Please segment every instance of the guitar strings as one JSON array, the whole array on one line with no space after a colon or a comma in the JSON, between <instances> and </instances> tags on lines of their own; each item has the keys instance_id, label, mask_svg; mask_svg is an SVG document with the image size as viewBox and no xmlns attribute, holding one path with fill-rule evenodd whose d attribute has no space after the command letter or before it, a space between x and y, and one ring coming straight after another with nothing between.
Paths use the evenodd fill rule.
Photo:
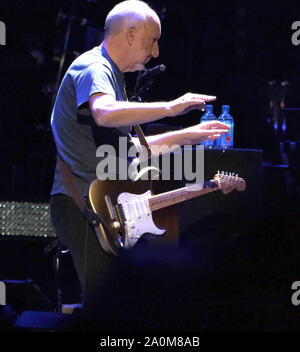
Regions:
<instances>
[{"instance_id":1,"label":"guitar strings","mask_svg":"<svg viewBox=\"0 0 300 352\"><path fill-rule=\"evenodd\" d=\"M152 196L149 200L150 206L154 207L158 205L162 202L169 199L171 197L178 197L183 196L188 192L187 187L174 191L171 191L160 195L156 195ZM236 182L241 182L241 179L235 176L226 175L220 174L217 174L222 176L218 180L214 180L216 184L221 184L225 183L229 181ZM211 189L207 186L205 187L201 190L212 191L215 189ZM220 189L220 187L217 188ZM196 192L198 191L193 191Z\"/></svg>"}]
</instances>

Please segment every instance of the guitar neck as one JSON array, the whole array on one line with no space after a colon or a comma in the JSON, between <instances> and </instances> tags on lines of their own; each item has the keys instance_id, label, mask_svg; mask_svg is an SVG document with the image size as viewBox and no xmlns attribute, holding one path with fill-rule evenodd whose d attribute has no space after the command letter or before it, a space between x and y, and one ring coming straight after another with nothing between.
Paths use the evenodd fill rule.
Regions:
<instances>
[{"instance_id":1,"label":"guitar neck","mask_svg":"<svg viewBox=\"0 0 300 352\"><path fill-rule=\"evenodd\" d=\"M210 181L205 183L202 189L198 190L193 190L193 186L184 187L179 189L152 196L149 199L149 204L151 211L158 210L172 205L180 203L187 200L192 199L197 197L220 189L217 183L212 181Z\"/></svg>"}]
</instances>

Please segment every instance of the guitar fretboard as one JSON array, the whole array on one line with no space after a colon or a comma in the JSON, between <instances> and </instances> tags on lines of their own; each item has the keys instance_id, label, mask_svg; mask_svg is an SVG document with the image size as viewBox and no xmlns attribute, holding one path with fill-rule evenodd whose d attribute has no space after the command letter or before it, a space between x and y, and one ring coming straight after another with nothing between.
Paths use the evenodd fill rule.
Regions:
<instances>
[{"instance_id":1,"label":"guitar fretboard","mask_svg":"<svg viewBox=\"0 0 300 352\"><path fill-rule=\"evenodd\" d=\"M189 186L185 187L172 191L167 192L157 195L152 196L149 200L149 204L151 211L155 211L174 204L177 204L184 201L218 190L219 186L217 182L213 181L205 182L203 188L194 190L193 189L194 186Z\"/></svg>"}]
</instances>

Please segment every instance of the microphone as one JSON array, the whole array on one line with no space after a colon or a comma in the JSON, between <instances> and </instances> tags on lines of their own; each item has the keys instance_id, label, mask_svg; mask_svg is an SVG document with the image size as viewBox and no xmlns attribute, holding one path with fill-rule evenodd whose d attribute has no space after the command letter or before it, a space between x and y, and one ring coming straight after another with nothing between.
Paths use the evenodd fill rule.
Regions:
<instances>
[{"instance_id":1,"label":"microphone","mask_svg":"<svg viewBox=\"0 0 300 352\"><path fill-rule=\"evenodd\" d=\"M146 70L146 72L142 74L141 78L139 79L145 79L145 78L149 79L154 77L160 73L165 71L166 70L166 66L162 64L160 64L150 69Z\"/></svg>"},{"instance_id":2,"label":"microphone","mask_svg":"<svg viewBox=\"0 0 300 352\"><path fill-rule=\"evenodd\" d=\"M166 66L162 64L154 67L150 69L145 69L143 73L141 72L143 71L139 71L138 78L137 78L134 90L134 94L132 98L129 100L134 101L141 101L141 96L150 89L154 82L154 77L160 73L166 70ZM144 84L140 87L141 80Z\"/></svg>"}]
</instances>

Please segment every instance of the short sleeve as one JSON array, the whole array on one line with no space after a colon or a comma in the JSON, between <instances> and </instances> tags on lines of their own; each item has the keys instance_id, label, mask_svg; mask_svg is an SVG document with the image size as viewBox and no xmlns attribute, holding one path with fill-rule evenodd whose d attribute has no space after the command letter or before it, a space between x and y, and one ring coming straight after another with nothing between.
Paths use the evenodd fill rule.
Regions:
<instances>
[{"instance_id":1,"label":"short sleeve","mask_svg":"<svg viewBox=\"0 0 300 352\"><path fill-rule=\"evenodd\" d=\"M87 102L92 94L99 93L109 94L116 97L114 88L114 84L110 70L106 67L100 63L93 63L86 68L79 76L75 87L76 93L76 103L78 108L82 105Z\"/></svg>"}]
</instances>

